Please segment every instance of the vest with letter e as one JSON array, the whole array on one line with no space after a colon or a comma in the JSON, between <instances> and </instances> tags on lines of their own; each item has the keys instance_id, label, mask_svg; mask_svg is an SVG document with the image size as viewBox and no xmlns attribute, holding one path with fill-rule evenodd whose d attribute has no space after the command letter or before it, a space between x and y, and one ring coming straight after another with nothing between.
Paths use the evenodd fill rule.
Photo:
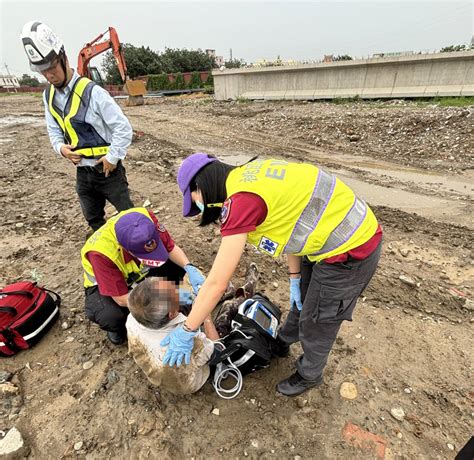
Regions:
<instances>
[{"instance_id":1,"label":"vest with letter e","mask_svg":"<svg viewBox=\"0 0 474 460\"><path fill-rule=\"evenodd\" d=\"M119 243L116 236L115 229L115 224L120 217L131 212L138 212L146 216L153 221L150 216L146 208L133 208L121 212L117 215L111 218L87 240L81 251L81 256L84 273L84 286L85 288L97 285L92 265L86 256L88 252L92 251L97 252L105 256L113 262L121 272L129 287L134 283L141 280L147 275L149 268L142 263L137 264L133 257L129 262L125 262L124 251L125 251Z\"/></svg>"},{"instance_id":2,"label":"vest with letter e","mask_svg":"<svg viewBox=\"0 0 474 460\"><path fill-rule=\"evenodd\" d=\"M94 127L85 121L86 115L89 108L91 95L95 83L84 77L80 77L74 82L63 112L54 104L54 97L56 90L53 84L46 89L46 99L48 103L48 107L51 114L63 132L65 143L76 146L73 152L86 158L98 158L106 155L109 151L109 144L99 135Z\"/></svg>"},{"instance_id":3,"label":"vest with letter e","mask_svg":"<svg viewBox=\"0 0 474 460\"><path fill-rule=\"evenodd\" d=\"M267 208L267 215L263 223L257 226L256 230L248 233L247 241L261 251L277 258L281 253L307 256L309 260L318 262L324 259L347 252L367 242L376 232L378 225L375 215L366 203L355 196L354 192L338 178L310 164L302 164L273 159L263 160L257 159L231 171L226 181L227 197L239 192L248 192L257 194L265 201Z\"/></svg>"}]
</instances>

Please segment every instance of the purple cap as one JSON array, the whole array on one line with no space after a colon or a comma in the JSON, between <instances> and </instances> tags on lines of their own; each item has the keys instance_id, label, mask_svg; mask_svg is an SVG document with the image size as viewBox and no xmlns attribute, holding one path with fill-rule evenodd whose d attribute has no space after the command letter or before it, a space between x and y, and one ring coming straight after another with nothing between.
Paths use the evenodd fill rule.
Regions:
<instances>
[{"instance_id":1,"label":"purple cap","mask_svg":"<svg viewBox=\"0 0 474 460\"><path fill-rule=\"evenodd\" d=\"M190 217L199 214L199 209L193 204L191 196L190 185L192 180L203 167L217 160L216 158L204 153L199 152L191 155L183 161L178 171L177 179L179 187L183 195L183 208L182 212L184 217Z\"/></svg>"},{"instance_id":2,"label":"purple cap","mask_svg":"<svg viewBox=\"0 0 474 460\"><path fill-rule=\"evenodd\" d=\"M146 265L151 266L159 266L166 262L169 257L168 253L161 240L158 232L153 221L142 213L136 212L130 212L120 217L115 224L115 231L119 244L126 250Z\"/></svg>"}]
</instances>

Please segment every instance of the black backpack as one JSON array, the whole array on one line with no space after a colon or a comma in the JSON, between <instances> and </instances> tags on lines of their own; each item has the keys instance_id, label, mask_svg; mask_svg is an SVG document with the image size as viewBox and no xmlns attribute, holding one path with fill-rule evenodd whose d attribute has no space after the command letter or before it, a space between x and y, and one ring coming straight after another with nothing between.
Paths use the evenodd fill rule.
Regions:
<instances>
[{"instance_id":1,"label":"black backpack","mask_svg":"<svg viewBox=\"0 0 474 460\"><path fill-rule=\"evenodd\" d=\"M208 364L215 367L213 385L219 395L225 399L230 399L238 395L242 386L242 376L269 366L271 359L279 345L276 339L276 329L273 336L256 320L245 315L239 306L239 311L233 319L231 332L216 343L216 351ZM251 299L247 299L241 306L250 305L256 302L262 305L276 320L280 325L281 313L279 307L261 294L255 294ZM236 385L230 389L224 389L221 384L227 378L232 378L236 380Z\"/></svg>"}]
</instances>

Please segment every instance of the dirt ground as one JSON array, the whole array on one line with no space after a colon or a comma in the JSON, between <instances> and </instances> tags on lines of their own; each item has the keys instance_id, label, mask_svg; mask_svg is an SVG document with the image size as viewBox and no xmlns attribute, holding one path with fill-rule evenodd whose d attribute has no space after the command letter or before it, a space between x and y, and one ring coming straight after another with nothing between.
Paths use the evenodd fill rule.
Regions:
<instances>
[{"instance_id":1,"label":"dirt ground","mask_svg":"<svg viewBox=\"0 0 474 460\"><path fill-rule=\"evenodd\" d=\"M83 310L82 274L79 255L87 230L74 190L75 168L53 153L45 130L41 98L29 96L0 97L0 285L31 277L62 295L61 319L36 347L1 362L0 370L13 373L12 382L20 388L17 397L2 396L0 407L0 430L16 427L21 431L35 458L220 458L224 457L301 458L377 458L376 449L369 443L361 449L342 437L346 421L379 436L386 443L385 458L452 458L472 434L474 394L472 383L473 271L472 244L473 150L473 107L447 108L403 102L333 104L327 103L217 103L207 96L148 100L147 106L123 108L137 133L125 163L134 202L140 206L147 200L179 244L204 271L208 271L219 244L218 228L198 228L195 221L180 217L180 195L175 179L178 164L188 154L197 150L213 153L228 161L242 162L254 155L282 157L315 163L337 174L371 204L384 229L384 249L379 269L356 309L354 322L344 324L329 360L323 386L293 400L277 395L274 385L293 371L293 362L302 349L293 345L290 358L276 360L270 368L246 377L241 395L231 402L219 399L208 382L198 394L179 398L152 387L127 353L127 348L110 346L103 332L86 320ZM255 260L261 271L260 288L287 312L289 297L284 260L273 260L248 247L236 279L240 281L248 263ZM343 382L354 382L359 392L355 400L342 399L338 390ZM402 407L405 416L399 421L389 411ZM82 367L86 361L94 362L90 370Z\"/></svg>"}]
</instances>

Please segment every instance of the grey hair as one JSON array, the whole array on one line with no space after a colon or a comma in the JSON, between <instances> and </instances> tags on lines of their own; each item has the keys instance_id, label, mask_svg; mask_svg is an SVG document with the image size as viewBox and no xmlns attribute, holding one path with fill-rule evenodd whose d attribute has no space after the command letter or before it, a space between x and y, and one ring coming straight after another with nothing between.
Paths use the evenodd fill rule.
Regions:
<instances>
[{"instance_id":1,"label":"grey hair","mask_svg":"<svg viewBox=\"0 0 474 460\"><path fill-rule=\"evenodd\" d=\"M155 282L162 279L150 277L144 280L130 292L128 299L128 307L133 317L141 324L146 327L153 329L158 329L162 327L170 321L168 313L173 304L176 300L176 293L173 294L171 288L165 287L162 289L158 289Z\"/></svg>"}]
</instances>

